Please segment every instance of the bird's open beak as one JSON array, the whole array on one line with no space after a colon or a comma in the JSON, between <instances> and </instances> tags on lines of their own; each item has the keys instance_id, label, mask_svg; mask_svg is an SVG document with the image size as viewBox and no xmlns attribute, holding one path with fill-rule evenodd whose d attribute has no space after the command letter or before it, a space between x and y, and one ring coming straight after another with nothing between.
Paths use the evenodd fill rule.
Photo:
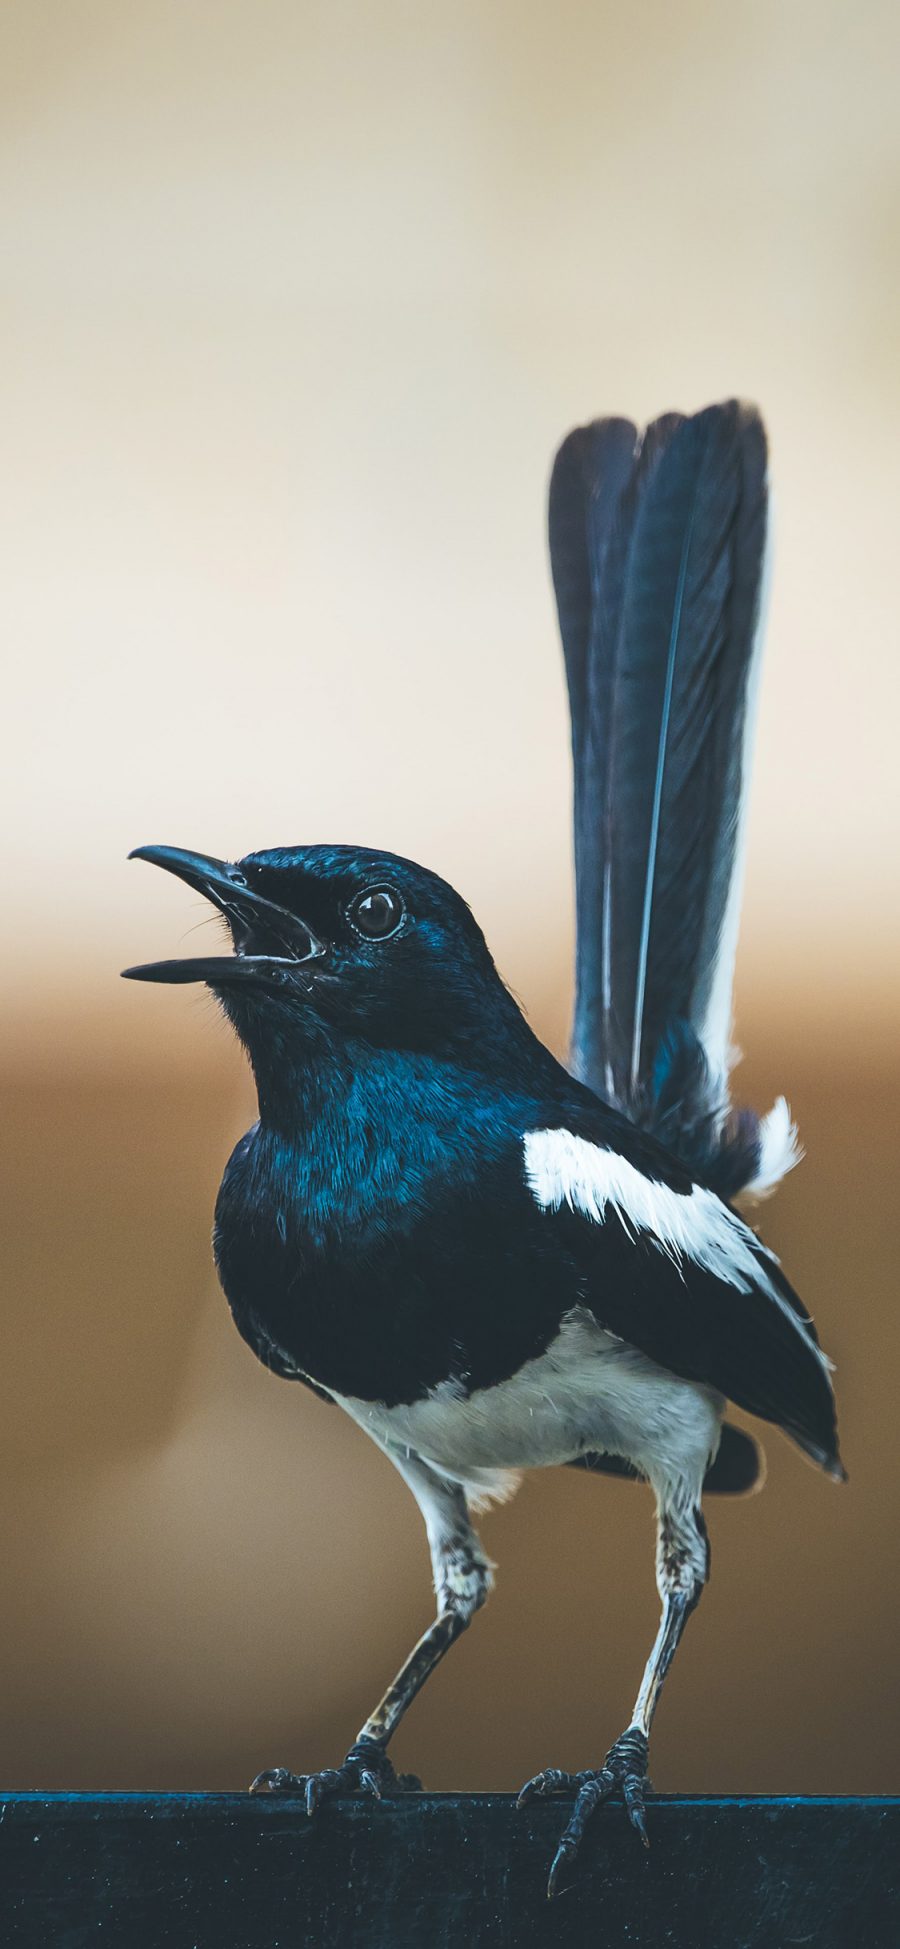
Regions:
<instances>
[{"instance_id":1,"label":"bird's open beak","mask_svg":"<svg viewBox=\"0 0 900 1949\"><path fill-rule=\"evenodd\" d=\"M215 858L167 846L146 846L135 849L128 857L146 860L172 873L204 895L227 919L234 939L235 954L163 961L124 969L124 978L171 983L207 982L213 985L253 982L266 985L283 980L287 971L317 960L326 950L304 921L251 889L240 868Z\"/></svg>"}]
</instances>

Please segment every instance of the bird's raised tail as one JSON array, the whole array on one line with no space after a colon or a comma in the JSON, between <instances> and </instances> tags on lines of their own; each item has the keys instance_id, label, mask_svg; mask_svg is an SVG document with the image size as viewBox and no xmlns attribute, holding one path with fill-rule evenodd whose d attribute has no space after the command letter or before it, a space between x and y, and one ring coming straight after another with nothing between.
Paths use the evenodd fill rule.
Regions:
<instances>
[{"instance_id":1,"label":"bird's raised tail","mask_svg":"<svg viewBox=\"0 0 900 1949\"><path fill-rule=\"evenodd\" d=\"M550 489L550 548L571 705L574 768L577 958L572 1067L594 1090L667 1144L694 1172L723 1195L772 1189L797 1157L795 1135L783 1099L765 1119L731 1108L728 1088L732 982L739 910L743 830L764 610L767 525L767 449L762 421L754 408L732 400L689 417L667 414L640 433L630 421L605 418L570 433L556 457Z\"/></svg>"}]
</instances>

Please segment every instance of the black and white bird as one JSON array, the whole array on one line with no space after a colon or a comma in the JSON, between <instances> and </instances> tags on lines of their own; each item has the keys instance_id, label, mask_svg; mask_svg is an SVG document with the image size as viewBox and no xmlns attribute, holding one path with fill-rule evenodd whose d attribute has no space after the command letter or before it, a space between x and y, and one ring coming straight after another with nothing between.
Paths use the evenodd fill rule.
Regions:
<instances>
[{"instance_id":1,"label":"black and white bird","mask_svg":"<svg viewBox=\"0 0 900 1949\"><path fill-rule=\"evenodd\" d=\"M342 845L258 851L235 864L161 845L135 852L204 893L229 924L230 953L128 969L132 979L207 983L243 1041L256 1077L260 1117L229 1159L218 1198L214 1239L218 1270L238 1328L268 1368L335 1401L367 1432L407 1482L426 1521L438 1613L337 1768L308 1776L279 1768L258 1777L257 1789L304 1793L310 1813L331 1792L398 1788L387 1745L412 1698L485 1600L492 1578L471 1513L514 1490L522 1470L569 1465L644 1478L656 1498L661 1622L626 1730L595 1768L538 1773L521 1794L576 1793L550 1875L551 1894L596 1805L617 1794L644 1840L648 1736L664 1677L709 1572L703 1489L747 1490L760 1472L757 1444L722 1419L729 1401L778 1426L830 1476L841 1478L830 1371L807 1311L732 1200L770 1192L799 1155L784 1099L763 1118L730 1107L731 1000L746 797L764 601L767 507L767 445L758 413L734 401L688 417L669 413L641 433L626 419L603 419L570 434L556 458L550 493L550 542L572 713L577 901L577 990L571 1070L539 1043L496 971L481 931L461 897L432 872L395 855Z\"/></svg>"}]
</instances>

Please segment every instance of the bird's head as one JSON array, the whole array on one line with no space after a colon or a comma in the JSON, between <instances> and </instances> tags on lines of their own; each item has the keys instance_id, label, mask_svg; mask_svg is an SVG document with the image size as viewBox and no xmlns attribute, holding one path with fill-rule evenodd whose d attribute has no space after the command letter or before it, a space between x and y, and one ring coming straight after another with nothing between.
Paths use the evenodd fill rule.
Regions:
<instances>
[{"instance_id":1,"label":"bird's head","mask_svg":"<svg viewBox=\"0 0 900 1949\"><path fill-rule=\"evenodd\" d=\"M491 1004L500 996L509 1005L481 932L465 902L443 879L412 862L391 854L347 846L287 848L255 853L233 863L167 846L145 846L131 854L171 872L207 898L229 926L232 951L224 955L161 961L124 970L126 978L171 983L205 983L214 991L254 1060L274 1043L283 1051L322 1038L358 1038L377 1047L429 1050L490 1035Z\"/></svg>"}]
</instances>

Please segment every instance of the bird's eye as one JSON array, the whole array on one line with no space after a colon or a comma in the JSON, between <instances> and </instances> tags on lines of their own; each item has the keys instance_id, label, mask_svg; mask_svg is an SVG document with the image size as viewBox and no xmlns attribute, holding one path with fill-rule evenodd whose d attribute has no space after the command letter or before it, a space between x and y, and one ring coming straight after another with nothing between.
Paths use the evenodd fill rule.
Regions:
<instances>
[{"instance_id":1,"label":"bird's eye","mask_svg":"<svg viewBox=\"0 0 900 1949\"><path fill-rule=\"evenodd\" d=\"M405 907L402 898L393 888L386 886L375 886L367 888L355 897L348 910L351 923L358 933L369 939L385 939L397 932L405 915Z\"/></svg>"}]
</instances>

